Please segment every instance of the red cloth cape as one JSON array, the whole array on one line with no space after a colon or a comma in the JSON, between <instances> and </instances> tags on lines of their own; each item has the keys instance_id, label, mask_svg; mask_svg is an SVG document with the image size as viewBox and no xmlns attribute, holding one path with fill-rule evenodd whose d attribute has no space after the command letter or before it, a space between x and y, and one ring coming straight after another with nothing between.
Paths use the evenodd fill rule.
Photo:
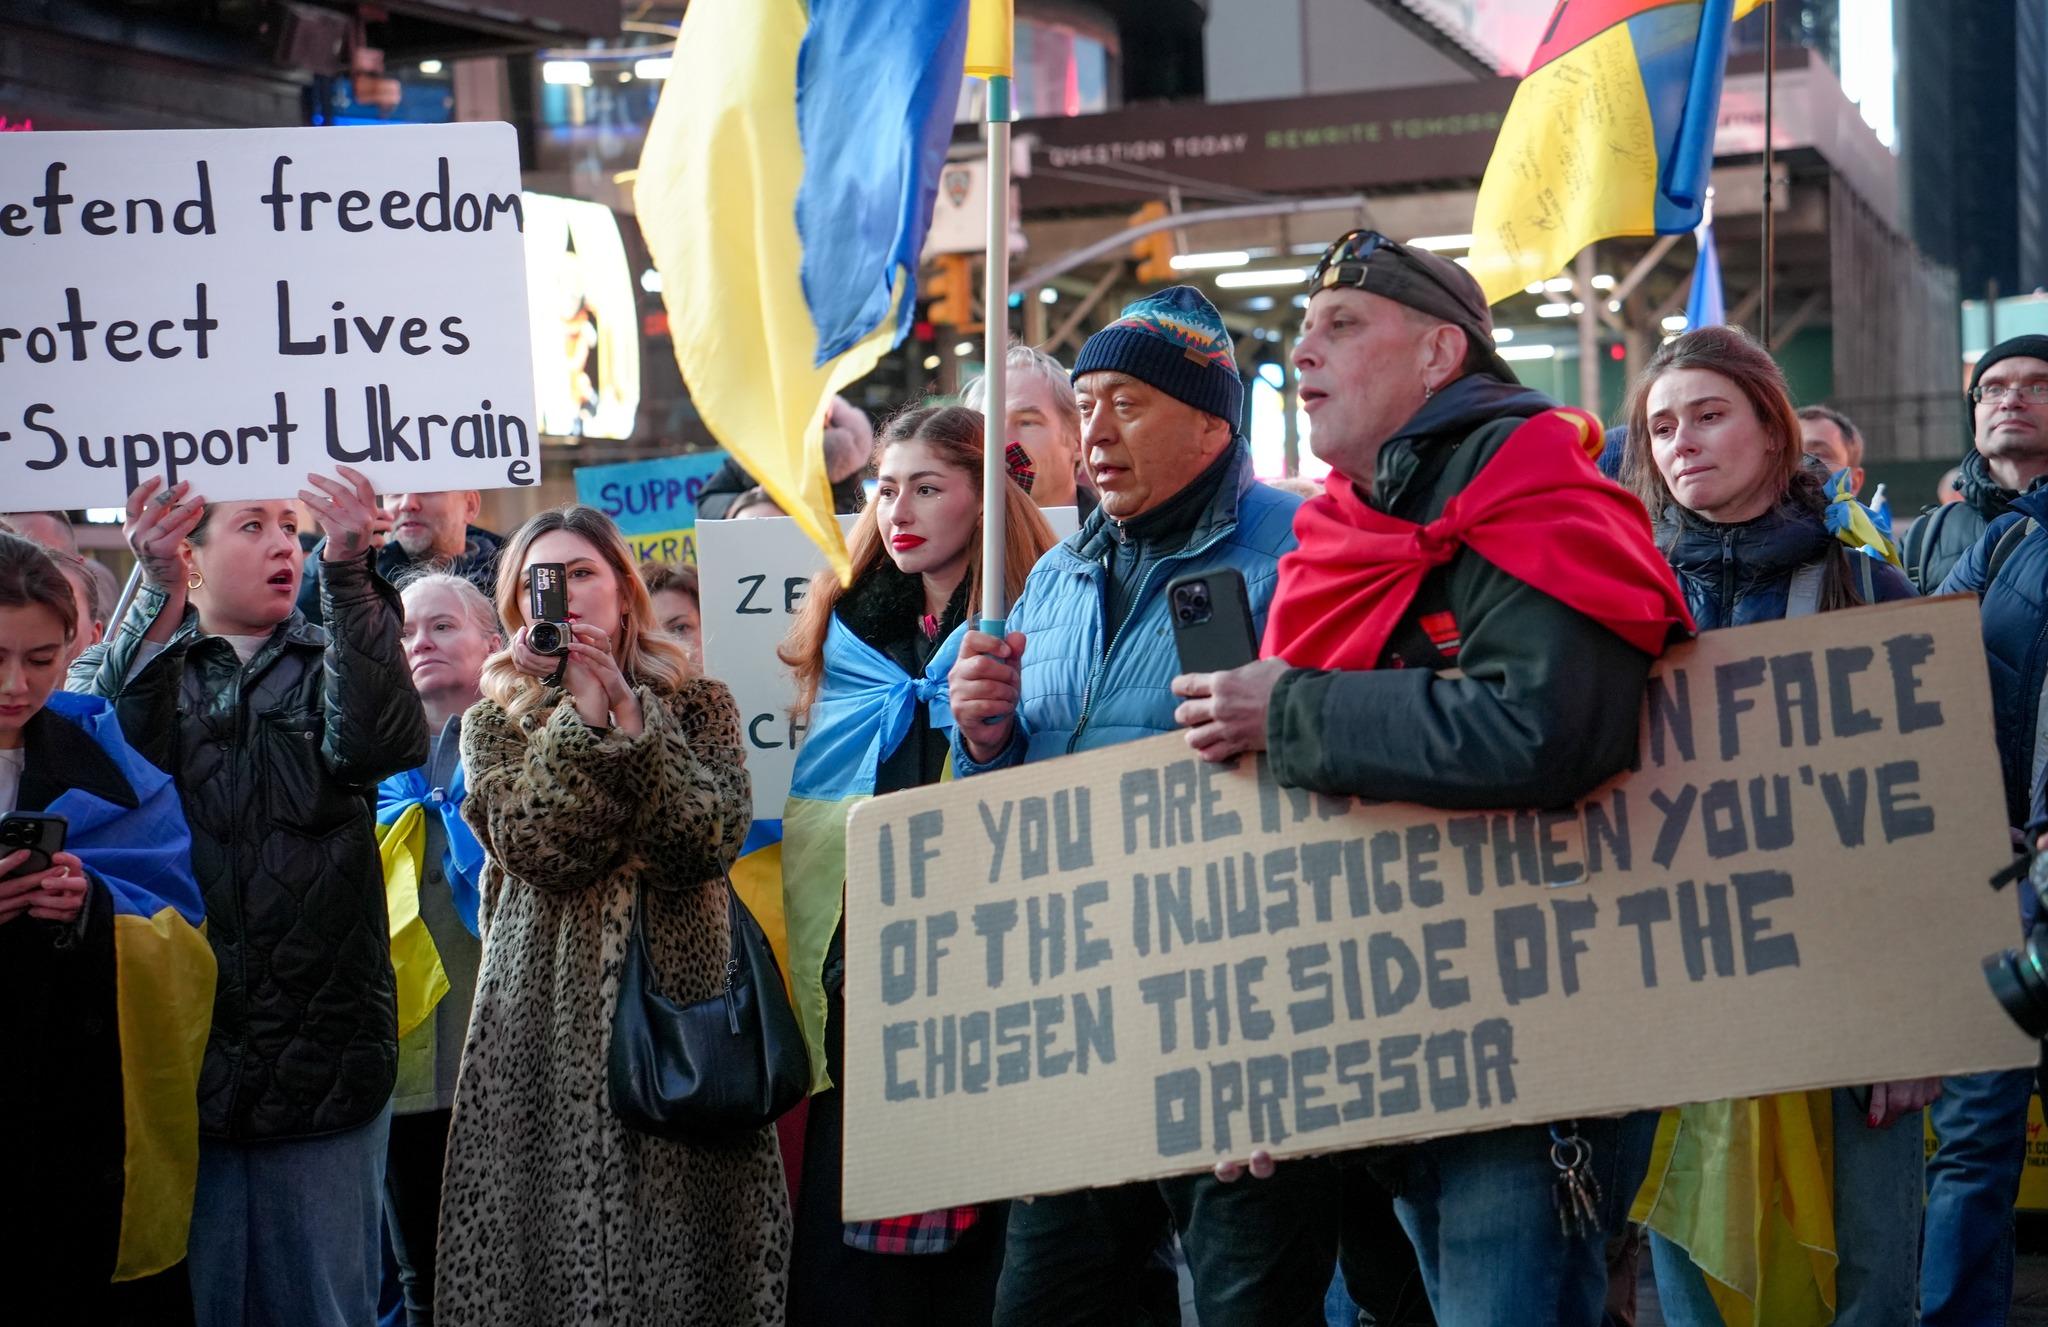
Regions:
<instances>
[{"instance_id":1,"label":"red cloth cape","mask_svg":"<svg viewBox=\"0 0 2048 1327\"><path fill-rule=\"evenodd\" d=\"M1675 631L1690 635L1695 629L1673 572L1654 545L1649 518L1637 498L1597 473L1584 448L1602 436L1598 420L1582 410L1558 407L1523 422L1435 521L1420 525L1376 511L1334 470L1326 480L1325 492L1302 505L1295 519L1298 549L1283 556L1261 653L1302 668L1373 670L1429 570L1448 563L1463 545L1494 566L1592 618L1653 658L1660 656Z\"/></svg>"}]
</instances>

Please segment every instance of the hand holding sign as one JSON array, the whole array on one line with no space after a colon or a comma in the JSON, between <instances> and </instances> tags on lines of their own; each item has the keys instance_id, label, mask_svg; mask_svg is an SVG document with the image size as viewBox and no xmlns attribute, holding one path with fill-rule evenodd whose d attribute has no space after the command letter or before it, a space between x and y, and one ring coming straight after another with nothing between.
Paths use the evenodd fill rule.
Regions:
<instances>
[{"instance_id":1,"label":"hand holding sign","mask_svg":"<svg viewBox=\"0 0 2048 1327\"><path fill-rule=\"evenodd\" d=\"M153 476L137 486L128 498L123 535L142 570L145 582L160 591L182 590L185 575L181 546L205 514L206 498L190 492L190 483L182 480L165 492L161 500L154 500L164 480Z\"/></svg>"},{"instance_id":2,"label":"hand holding sign","mask_svg":"<svg viewBox=\"0 0 2048 1327\"><path fill-rule=\"evenodd\" d=\"M320 520L327 535L320 557L323 562L349 561L361 556L372 546L372 532L379 514L375 493L368 479L352 467L338 466L339 481L317 474L308 475L309 489L299 490L298 498Z\"/></svg>"},{"instance_id":3,"label":"hand holding sign","mask_svg":"<svg viewBox=\"0 0 2048 1327\"><path fill-rule=\"evenodd\" d=\"M1187 744L1206 760L1220 763L1244 752L1266 750L1266 726L1272 693L1280 675L1290 668L1285 660L1263 659L1236 669L1211 673L1181 674L1170 683L1174 694L1186 698L1175 710L1175 721L1186 729Z\"/></svg>"}]
</instances>

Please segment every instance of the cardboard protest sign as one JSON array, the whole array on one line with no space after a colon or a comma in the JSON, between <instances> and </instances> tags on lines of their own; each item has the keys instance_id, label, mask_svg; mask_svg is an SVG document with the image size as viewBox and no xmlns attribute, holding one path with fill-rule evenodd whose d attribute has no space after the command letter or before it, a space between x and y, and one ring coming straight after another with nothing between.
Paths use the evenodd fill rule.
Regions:
<instances>
[{"instance_id":1,"label":"cardboard protest sign","mask_svg":"<svg viewBox=\"0 0 2048 1327\"><path fill-rule=\"evenodd\" d=\"M602 510L618 524L637 560L684 564L696 563L696 503L701 490L727 459L723 450L630 463L580 467L575 473L578 501Z\"/></svg>"},{"instance_id":2,"label":"cardboard protest sign","mask_svg":"<svg viewBox=\"0 0 2048 1327\"><path fill-rule=\"evenodd\" d=\"M540 436L535 426L517 139L509 124L0 135L0 260L8 295L0 314L0 482L18 509L119 506L142 478L188 479L208 499L287 497L299 490L307 473L355 465L383 492L536 485L540 478Z\"/></svg>"},{"instance_id":3,"label":"cardboard protest sign","mask_svg":"<svg viewBox=\"0 0 2048 1327\"><path fill-rule=\"evenodd\" d=\"M1574 805L1539 811L1440 811L1280 789L1260 758L1224 770L1196 760L1178 734L877 799L853 811L848 834L845 1216L853 1220L1192 1171L1266 1147L1277 1157L1715 1098L2031 1065L2039 1048L2009 1023L1984 984L1981 958L2016 941L2015 901L1986 887L2009 854L1976 601L1955 599L1852 611L1706 635L1658 665L1647 695L1639 767Z\"/></svg>"},{"instance_id":4,"label":"cardboard protest sign","mask_svg":"<svg viewBox=\"0 0 2048 1327\"><path fill-rule=\"evenodd\" d=\"M697 530L702 638L707 672L730 686L742 716L756 820L781 820L805 726L788 713L796 695L793 677L775 656L814 577L825 565L822 555L791 518L705 521ZM1056 537L1064 538L1076 529L1076 508L1060 507L1041 510ZM850 532L857 516L838 516L842 532Z\"/></svg>"}]
</instances>

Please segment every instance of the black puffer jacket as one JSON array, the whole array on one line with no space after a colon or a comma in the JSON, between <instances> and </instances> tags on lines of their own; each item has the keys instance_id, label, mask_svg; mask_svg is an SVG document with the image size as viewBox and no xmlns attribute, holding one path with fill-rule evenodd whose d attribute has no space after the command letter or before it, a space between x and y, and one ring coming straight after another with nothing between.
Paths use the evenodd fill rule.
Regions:
<instances>
[{"instance_id":1,"label":"black puffer jacket","mask_svg":"<svg viewBox=\"0 0 2048 1327\"><path fill-rule=\"evenodd\" d=\"M430 743L426 721L401 652L399 599L364 560L323 567L322 604L339 640L294 612L244 667L227 640L202 635L191 611L162 652L129 674L147 628L164 608L164 596L145 587L111 643L88 650L72 668L71 686L114 700L123 730L139 752L176 778L192 834L192 863L205 898L209 934L219 965L214 1019L200 1082L201 1134L244 1141L298 1138L337 1132L369 1122L391 1098L396 1066L395 1001L383 883L371 812L377 780L423 763Z\"/></svg>"}]
</instances>

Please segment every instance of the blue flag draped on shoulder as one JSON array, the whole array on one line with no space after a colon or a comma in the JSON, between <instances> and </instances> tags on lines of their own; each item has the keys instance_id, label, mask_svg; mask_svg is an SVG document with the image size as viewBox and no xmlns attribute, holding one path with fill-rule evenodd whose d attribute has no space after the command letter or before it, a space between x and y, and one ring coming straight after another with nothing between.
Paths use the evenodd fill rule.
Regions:
<instances>
[{"instance_id":1,"label":"blue flag draped on shoulder","mask_svg":"<svg viewBox=\"0 0 2048 1327\"><path fill-rule=\"evenodd\" d=\"M683 20L669 78L647 137L635 186L635 209L663 282L672 342L693 403L714 435L823 550L842 581L851 573L822 456L822 421L832 394L863 376L903 337L914 317L917 268L952 130L968 34L969 0L709 0L694 0Z\"/></svg>"},{"instance_id":2,"label":"blue flag draped on shoulder","mask_svg":"<svg viewBox=\"0 0 2048 1327\"><path fill-rule=\"evenodd\" d=\"M197 1083L210 1028L216 977L216 960L204 930L204 904L190 864L190 834L175 783L129 747L108 701L57 691L47 701L46 710L84 731L109 756L138 801L129 809L77 787L58 796L44 810L68 819L66 846L107 890L112 902L117 1017L123 1092L125 1186L114 1280L127 1280L158 1273L184 1258L198 1163Z\"/></svg>"},{"instance_id":3,"label":"blue flag draped on shoulder","mask_svg":"<svg viewBox=\"0 0 2048 1327\"><path fill-rule=\"evenodd\" d=\"M912 677L833 616L824 648L825 675L809 717L810 725L798 757L784 814L781 858L791 980L800 1024L811 1052L814 1091L832 1086L826 1067L824 962L843 910L846 818L855 804L873 795L879 766L904 740L922 704L934 729L952 729L947 678L967 629L965 622L940 644L920 676Z\"/></svg>"}]
</instances>

